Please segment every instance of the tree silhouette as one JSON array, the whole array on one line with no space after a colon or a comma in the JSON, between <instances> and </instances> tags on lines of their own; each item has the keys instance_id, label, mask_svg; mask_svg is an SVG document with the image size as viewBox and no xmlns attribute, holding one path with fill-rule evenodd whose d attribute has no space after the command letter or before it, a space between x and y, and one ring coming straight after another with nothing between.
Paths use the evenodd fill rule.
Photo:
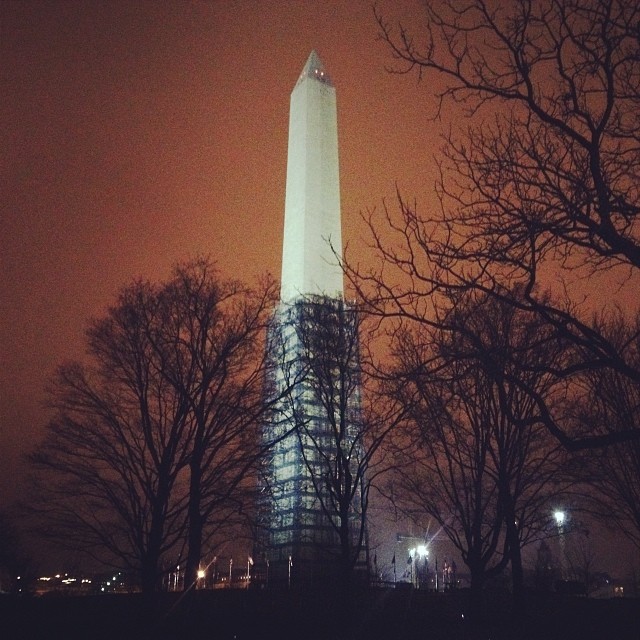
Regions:
<instances>
[{"instance_id":1,"label":"tree silhouette","mask_svg":"<svg viewBox=\"0 0 640 640\"><path fill-rule=\"evenodd\" d=\"M162 291L163 313L153 338L155 349L165 360L165 374L175 394L188 409L189 422L186 436L189 476L188 519L188 549L185 578L185 585L194 585L200 568L203 547L220 526L239 513L251 511L252 492L255 481L254 466L262 451L257 430L261 417L268 408L264 401L263 384L268 363L264 341L267 321L276 300L276 285L266 280L255 292L238 282L220 280L207 262L177 268L174 279Z\"/></svg>"},{"instance_id":2,"label":"tree silhouette","mask_svg":"<svg viewBox=\"0 0 640 640\"><path fill-rule=\"evenodd\" d=\"M640 80L637 26L640 12L638 0L571 0L521 1L501 5L483 0L441 1L426 6L426 29L418 35L388 23L377 13L381 33L404 73L414 70L436 90L436 118L445 116L444 107L454 105L470 118L466 130L456 122L446 137L438 184L441 212L422 213L399 194L399 211L368 217L374 246L383 266L368 271L346 261L345 268L353 284L375 313L429 322L440 293L473 289L535 315L562 340L572 345L571 355L549 373L569 382L586 369L611 369L638 385L640 370L592 321L587 307L554 282L605 274L613 284L611 291L628 278L637 278L640 256L637 216L640 210L637 171L640 160ZM551 409L523 380L521 387L537 403L537 418L568 448L596 447L639 437L636 423L612 433L570 432L560 406ZM554 283L553 297L547 294Z\"/></svg>"},{"instance_id":3,"label":"tree silhouette","mask_svg":"<svg viewBox=\"0 0 640 640\"><path fill-rule=\"evenodd\" d=\"M52 403L57 411L40 448L31 456L39 482L35 500L49 536L62 545L84 551L101 560L138 572L145 593L155 590L160 572L187 553L187 586L194 581L204 544L241 509L243 486L258 454L257 424L262 407L263 350L260 336L274 297L275 285L267 281L255 292L235 282L221 280L205 259L177 267L171 280L158 286L139 281L124 289L105 317L92 323L87 333L87 364L71 363L61 366L52 387Z\"/></svg>"},{"instance_id":4,"label":"tree silhouette","mask_svg":"<svg viewBox=\"0 0 640 640\"><path fill-rule=\"evenodd\" d=\"M395 350L398 391L411 412L408 433L400 433L399 455L396 467L410 512L418 519L425 513L434 518L461 554L471 573L471 590L476 612L480 610L481 592L486 579L498 574L510 562L516 610L521 614L525 605L521 548L541 536L546 525L551 498L562 490L559 473L564 457L562 448L539 422L530 420L536 408L529 395L521 390L521 378L551 405L556 391L552 377L537 368L537 364L553 365L564 354L535 316L518 311L489 297L470 293L452 302L448 313L442 313L439 329L409 328L396 332Z\"/></svg>"},{"instance_id":5,"label":"tree silhouette","mask_svg":"<svg viewBox=\"0 0 640 640\"><path fill-rule=\"evenodd\" d=\"M635 441L611 444L601 453L588 450L574 454L570 470L585 489L589 509L609 527L615 525L640 550L640 441ZM614 433L627 430L630 425L640 424L640 385L612 369L593 369L584 372L581 392L574 401L576 424L594 433ZM628 360L640 367L640 342L638 338L638 318L635 325L631 325L620 313L608 320L600 322L600 329Z\"/></svg>"}]
</instances>

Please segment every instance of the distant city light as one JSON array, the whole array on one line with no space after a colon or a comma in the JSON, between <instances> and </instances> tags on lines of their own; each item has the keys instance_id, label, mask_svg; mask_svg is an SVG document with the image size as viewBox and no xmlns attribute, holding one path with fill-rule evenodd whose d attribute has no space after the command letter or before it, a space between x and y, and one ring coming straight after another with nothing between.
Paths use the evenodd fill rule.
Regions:
<instances>
[{"instance_id":1,"label":"distant city light","mask_svg":"<svg viewBox=\"0 0 640 640\"><path fill-rule=\"evenodd\" d=\"M554 517L556 522L558 526L562 526L565 522L566 516L565 512L560 510L558 510L554 512Z\"/></svg>"}]
</instances>

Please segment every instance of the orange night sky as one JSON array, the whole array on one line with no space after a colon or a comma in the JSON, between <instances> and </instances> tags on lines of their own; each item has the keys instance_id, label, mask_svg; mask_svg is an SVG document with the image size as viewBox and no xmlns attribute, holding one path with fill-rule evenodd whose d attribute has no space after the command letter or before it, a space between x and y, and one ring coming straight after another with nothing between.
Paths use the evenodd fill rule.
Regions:
<instances>
[{"instance_id":1,"label":"orange night sky","mask_svg":"<svg viewBox=\"0 0 640 640\"><path fill-rule=\"evenodd\" d=\"M223 274L250 280L268 270L279 278L284 204L289 95L311 50L316 48L337 88L344 239L356 248L363 233L358 214L394 197L396 183L413 193L431 194L439 128L427 119L429 90L413 76L390 75L385 69L394 63L378 36L370 0L336 0L327 2L227 0L212 2L167 1L111 2L10 0L0 3L2 157L0 254L2 262L0 331L0 449L4 471L0 476L0 505L14 497L22 481L20 457L40 435L46 418L44 388L58 362L83 355L83 330L89 317L101 314L120 288L138 276L154 280L166 277L175 262L202 254L212 255ZM420 0L380 3L388 18L415 24L422 14Z\"/></svg>"},{"instance_id":2,"label":"orange night sky","mask_svg":"<svg viewBox=\"0 0 640 640\"><path fill-rule=\"evenodd\" d=\"M435 204L436 159L447 124L432 121L434 88L414 75L389 74L395 62L379 38L371 0L104 0L3 0L0 4L0 220L0 467L0 508L18 496L25 481L22 457L41 437L47 418L45 387L59 362L83 356L83 331L89 318L102 315L121 287L138 277L154 280L166 279L174 263L203 254L215 259L223 275L250 280L268 271L279 278L284 210L289 96L312 48L317 50L335 85L338 103L343 241L349 243L351 260L366 262L365 230L359 214L395 200L396 185L424 211ZM418 34L424 0L378 0L377 7L390 23L401 21Z\"/></svg>"}]
</instances>

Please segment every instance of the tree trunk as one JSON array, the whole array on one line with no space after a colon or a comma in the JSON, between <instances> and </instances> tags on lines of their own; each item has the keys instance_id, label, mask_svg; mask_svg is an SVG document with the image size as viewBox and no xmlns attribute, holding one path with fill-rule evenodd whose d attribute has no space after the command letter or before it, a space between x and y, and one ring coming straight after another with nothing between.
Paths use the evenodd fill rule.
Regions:
<instances>
[{"instance_id":1,"label":"tree trunk","mask_svg":"<svg viewBox=\"0 0 640 640\"><path fill-rule=\"evenodd\" d=\"M157 568L157 559L147 555L142 559L141 576L141 584L142 594L147 597L156 592Z\"/></svg>"},{"instance_id":2,"label":"tree trunk","mask_svg":"<svg viewBox=\"0 0 640 640\"><path fill-rule=\"evenodd\" d=\"M336 616L338 620L339 628L348 632L351 624L353 609L352 574L351 555L352 547L350 535L349 518L349 508L340 508L340 554L339 563L340 583L338 589L334 592L338 600L335 605Z\"/></svg>"},{"instance_id":3,"label":"tree trunk","mask_svg":"<svg viewBox=\"0 0 640 640\"><path fill-rule=\"evenodd\" d=\"M186 565L185 582L185 590L196 584L198 579L198 572L200 568L201 561L202 533L202 517L197 509L190 509L188 539L188 553Z\"/></svg>"},{"instance_id":4,"label":"tree trunk","mask_svg":"<svg viewBox=\"0 0 640 640\"><path fill-rule=\"evenodd\" d=\"M153 593L157 590L158 572L165 527L166 507L168 501L169 489L166 481L162 481L158 488L157 495L153 504L149 534L147 542L147 548L144 553L142 559L141 574L142 590L144 594L149 595Z\"/></svg>"},{"instance_id":5,"label":"tree trunk","mask_svg":"<svg viewBox=\"0 0 640 640\"><path fill-rule=\"evenodd\" d=\"M519 543L511 548L510 554L512 574L513 602L513 617L517 620L522 620L526 612L526 603L524 589L524 575L523 571L521 551Z\"/></svg>"},{"instance_id":6,"label":"tree trunk","mask_svg":"<svg viewBox=\"0 0 640 640\"><path fill-rule=\"evenodd\" d=\"M340 539L341 551L340 562L341 566L340 569L344 588L347 593L350 589L351 583L351 545L349 523L349 516L348 511L341 514L340 531Z\"/></svg>"},{"instance_id":7,"label":"tree trunk","mask_svg":"<svg viewBox=\"0 0 640 640\"><path fill-rule=\"evenodd\" d=\"M476 621L481 620L483 611L483 591L485 575L484 574L484 568L471 565L469 565L471 575L470 588L470 599L469 603L470 609L469 614L471 620Z\"/></svg>"},{"instance_id":8,"label":"tree trunk","mask_svg":"<svg viewBox=\"0 0 640 640\"><path fill-rule=\"evenodd\" d=\"M516 518L513 506L513 502L509 496L505 500L505 510L506 538L512 575L513 607L512 613L515 620L523 620L526 611L526 607L524 589L524 577L521 552L519 533L516 522Z\"/></svg>"},{"instance_id":9,"label":"tree trunk","mask_svg":"<svg viewBox=\"0 0 640 640\"><path fill-rule=\"evenodd\" d=\"M185 575L185 590L196 584L201 561L203 524L203 519L200 511L201 505L201 481L202 471L199 456L191 465L191 472L188 513L188 552Z\"/></svg>"}]
</instances>

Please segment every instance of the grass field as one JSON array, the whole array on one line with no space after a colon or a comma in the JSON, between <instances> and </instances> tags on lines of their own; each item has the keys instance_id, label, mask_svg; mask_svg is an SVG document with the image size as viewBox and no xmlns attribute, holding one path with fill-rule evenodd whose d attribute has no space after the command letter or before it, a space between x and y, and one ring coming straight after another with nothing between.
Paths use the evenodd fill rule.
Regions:
<instances>
[{"instance_id":1,"label":"grass field","mask_svg":"<svg viewBox=\"0 0 640 640\"><path fill-rule=\"evenodd\" d=\"M465 592L438 594L423 592L379 589L356 594L349 604L337 600L334 594L254 591L199 591L186 594L160 594L151 601L138 594L64 597L0 597L0 638L7 640L127 640L131 639L296 640L562 640L640 640L640 599L599 600L531 594L526 618L518 622L511 620L507 597L498 593L489 594L480 619L469 619Z\"/></svg>"}]
</instances>

